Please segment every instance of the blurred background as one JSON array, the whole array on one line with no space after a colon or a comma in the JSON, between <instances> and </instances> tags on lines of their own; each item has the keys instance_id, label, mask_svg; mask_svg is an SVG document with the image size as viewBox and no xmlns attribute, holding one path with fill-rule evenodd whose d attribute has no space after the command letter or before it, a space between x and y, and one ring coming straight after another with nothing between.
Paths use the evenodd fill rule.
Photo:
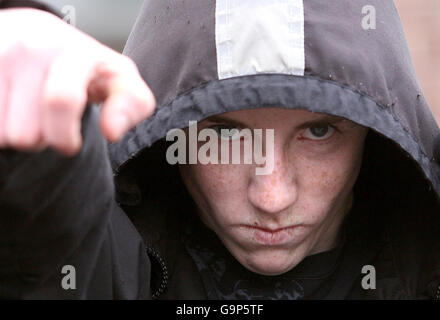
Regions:
<instances>
[{"instance_id":1,"label":"blurred background","mask_svg":"<svg viewBox=\"0 0 440 320\"><path fill-rule=\"evenodd\" d=\"M440 126L440 0L394 0L401 16L416 71L425 96ZM79 0L41 0L56 8L63 9L67 19L73 16L73 21L77 27L118 51L122 51L132 26L135 21L143 0L95 0L91 1Z\"/></svg>"},{"instance_id":2,"label":"blurred background","mask_svg":"<svg viewBox=\"0 0 440 320\"><path fill-rule=\"evenodd\" d=\"M74 12L76 27L84 31L100 41L117 50L122 51L131 29L135 21L143 1L144 0L95 0L91 1L83 0L37 0L41 2L48 4L61 11L64 9L63 15L68 15Z\"/></svg>"},{"instance_id":3,"label":"blurred background","mask_svg":"<svg viewBox=\"0 0 440 320\"><path fill-rule=\"evenodd\" d=\"M440 0L394 0L399 11L404 27L416 71L425 96L436 118L438 124L440 125Z\"/></svg>"}]
</instances>

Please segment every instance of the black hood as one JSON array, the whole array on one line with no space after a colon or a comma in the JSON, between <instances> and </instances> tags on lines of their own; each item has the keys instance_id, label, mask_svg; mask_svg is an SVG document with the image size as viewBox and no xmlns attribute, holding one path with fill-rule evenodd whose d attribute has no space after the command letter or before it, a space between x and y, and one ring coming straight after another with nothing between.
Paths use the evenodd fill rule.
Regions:
<instances>
[{"instance_id":1,"label":"black hood","mask_svg":"<svg viewBox=\"0 0 440 320\"><path fill-rule=\"evenodd\" d=\"M109 146L113 167L117 175L124 175L124 170L146 148L165 136L170 129L187 127L189 119L200 121L209 116L234 110L274 106L301 109L341 116L371 129L396 143L402 151L412 158L420 168L420 178L426 178L436 192L440 196L440 150L435 150L440 131L424 98L415 74L399 17L393 2L380 0L321 1L315 0L289 2L302 5L292 16L302 14L304 19L293 23L302 24L303 42L303 73L285 67L289 62L282 61L284 70L256 70L227 75L219 68L218 53L222 45L219 39L220 2L228 1L146 1L127 43L124 53L136 62L144 79L152 89L158 101L158 109L154 116L136 127L119 143ZM250 44L239 53L243 56L253 58L256 41L263 48L265 40L269 51L271 43L269 29L240 35ZM362 12L365 6L374 7L376 12L376 29L364 29L362 23L365 16ZM275 53L266 57L280 59ZM286 3L286 1L266 1L270 3ZM377 153L376 160L381 161L381 155ZM234 7L228 10L232 15Z\"/></svg>"},{"instance_id":2,"label":"black hood","mask_svg":"<svg viewBox=\"0 0 440 320\"><path fill-rule=\"evenodd\" d=\"M356 186L359 196L376 208L385 206L403 216L440 214L440 131L423 95L415 73L397 10L392 0L267 0L263 1L187 0L152 0L145 3L127 43L124 53L136 62L144 79L152 89L158 102L158 109L154 115L129 132L120 143L109 146L115 177L118 200L124 206L137 206L148 199L154 199L154 206L159 212L165 204L178 202L176 189L169 187L179 180L175 166L166 165L163 140L170 129L187 127L190 120L200 121L210 116L234 110L270 107L301 109L343 117L371 129L367 137L362 168ZM391 223L404 225L401 231L410 230L411 219ZM376 20L375 26L372 20L374 12Z\"/></svg>"}]
</instances>

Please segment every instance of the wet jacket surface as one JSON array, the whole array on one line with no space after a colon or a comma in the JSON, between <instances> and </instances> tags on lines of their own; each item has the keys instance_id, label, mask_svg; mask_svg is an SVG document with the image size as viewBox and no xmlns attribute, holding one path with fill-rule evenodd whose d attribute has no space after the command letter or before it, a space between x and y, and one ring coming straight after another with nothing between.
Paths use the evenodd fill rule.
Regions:
<instances>
[{"instance_id":1,"label":"wet jacket surface","mask_svg":"<svg viewBox=\"0 0 440 320\"><path fill-rule=\"evenodd\" d=\"M423 96L414 71L397 11L392 1L366 0L324 2L315 0L295 1L263 1L253 8L251 1L162 1L145 1L123 53L136 62L144 79L152 89L158 102L158 109L154 115L129 132L120 143L108 145L100 135L97 124L98 110L94 107L88 109L83 119L84 146L77 156L67 159L49 150L33 155L7 150L0 151L0 296L8 298L131 299L195 299L218 298L194 252L193 236L211 239L206 245L223 254L214 233L199 234L193 231L198 222L192 202L181 182L177 168L166 163L164 138L170 129L187 127L190 120L200 121L210 116L230 111L274 106L292 109L301 109L343 117L371 129L367 137L362 168L354 189L354 204L344 226L345 239L325 292L309 298L331 299L438 299L440 295L440 131ZM361 290L362 268L367 264L376 268L377 282L375 290ZM77 290L63 290L60 284L64 275L61 271L66 264L76 268ZM363 7L374 6L377 16L376 29L363 29ZM10 6L11 1L0 1L0 7ZM302 262L313 266L309 257ZM307 298L299 294L287 298ZM246 11L247 19L239 18Z\"/></svg>"}]
</instances>

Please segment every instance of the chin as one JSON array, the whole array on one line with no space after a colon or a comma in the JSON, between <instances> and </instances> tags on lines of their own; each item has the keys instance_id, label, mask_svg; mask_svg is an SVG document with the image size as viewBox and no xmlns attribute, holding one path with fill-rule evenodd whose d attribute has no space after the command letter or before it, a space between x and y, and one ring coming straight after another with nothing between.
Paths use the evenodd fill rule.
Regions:
<instances>
[{"instance_id":1,"label":"chin","mask_svg":"<svg viewBox=\"0 0 440 320\"><path fill-rule=\"evenodd\" d=\"M295 266L287 265L273 264L269 265L265 265L249 264L250 265L245 265L246 268L258 274L262 275L271 276L275 276L283 274L291 270Z\"/></svg>"},{"instance_id":2,"label":"chin","mask_svg":"<svg viewBox=\"0 0 440 320\"><path fill-rule=\"evenodd\" d=\"M258 274L270 276L275 276L283 274L291 270L303 260L303 257L296 257L291 254L283 253L284 254L276 253L268 253L264 254L255 254L251 256L243 257L245 259L238 259L243 266L252 271Z\"/></svg>"}]
</instances>

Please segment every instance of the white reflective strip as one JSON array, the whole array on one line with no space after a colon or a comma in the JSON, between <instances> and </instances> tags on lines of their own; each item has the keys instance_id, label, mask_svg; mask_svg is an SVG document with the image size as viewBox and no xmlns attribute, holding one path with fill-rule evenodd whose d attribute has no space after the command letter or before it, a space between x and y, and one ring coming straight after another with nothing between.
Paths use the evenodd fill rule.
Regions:
<instances>
[{"instance_id":1,"label":"white reflective strip","mask_svg":"<svg viewBox=\"0 0 440 320\"><path fill-rule=\"evenodd\" d=\"M239 76L263 73L277 73L297 75L304 75L305 62L304 39L304 11L303 0L216 0L216 41L218 76L222 79Z\"/></svg>"}]
</instances>

